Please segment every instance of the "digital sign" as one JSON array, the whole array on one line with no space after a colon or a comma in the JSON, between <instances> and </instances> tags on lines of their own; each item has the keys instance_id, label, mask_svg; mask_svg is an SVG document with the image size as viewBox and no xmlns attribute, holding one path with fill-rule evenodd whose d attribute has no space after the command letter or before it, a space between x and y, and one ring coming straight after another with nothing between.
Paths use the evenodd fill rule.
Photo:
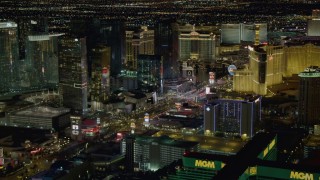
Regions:
<instances>
[{"instance_id":1,"label":"digital sign","mask_svg":"<svg viewBox=\"0 0 320 180\"><path fill-rule=\"evenodd\" d=\"M83 117L79 116L70 116L71 122L71 127L73 136L74 135L78 135L80 134L79 130L80 132L81 118Z\"/></svg>"},{"instance_id":2,"label":"digital sign","mask_svg":"<svg viewBox=\"0 0 320 180\"><path fill-rule=\"evenodd\" d=\"M209 72L209 84L214 84L215 80L215 73L213 72Z\"/></svg>"},{"instance_id":3,"label":"digital sign","mask_svg":"<svg viewBox=\"0 0 320 180\"><path fill-rule=\"evenodd\" d=\"M102 70L102 77L105 78L109 77L109 73L110 75L109 70L107 67L106 68L105 66Z\"/></svg>"},{"instance_id":4,"label":"digital sign","mask_svg":"<svg viewBox=\"0 0 320 180\"><path fill-rule=\"evenodd\" d=\"M214 169L215 167L215 162L213 161L209 161L199 160L195 160L195 165L193 166L197 167L210 168Z\"/></svg>"},{"instance_id":5,"label":"digital sign","mask_svg":"<svg viewBox=\"0 0 320 180\"><path fill-rule=\"evenodd\" d=\"M290 173L290 179L294 179L307 180L314 180L314 178L313 174L309 173L298 172L292 171Z\"/></svg>"},{"instance_id":6,"label":"digital sign","mask_svg":"<svg viewBox=\"0 0 320 180\"><path fill-rule=\"evenodd\" d=\"M211 90L210 87L206 87L206 92L205 90L206 94L210 94Z\"/></svg>"},{"instance_id":7,"label":"digital sign","mask_svg":"<svg viewBox=\"0 0 320 180\"><path fill-rule=\"evenodd\" d=\"M228 68L228 73L232 76L234 76L234 71L238 69L237 68L235 65L229 65Z\"/></svg>"},{"instance_id":8,"label":"digital sign","mask_svg":"<svg viewBox=\"0 0 320 180\"><path fill-rule=\"evenodd\" d=\"M144 120L145 122L149 122L149 114L147 113L145 113Z\"/></svg>"},{"instance_id":9,"label":"digital sign","mask_svg":"<svg viewBox=\"0 0 320 180\"><path fill-rule=\"evenodd\" d=\"M219 161L210 160L206 159L198 159L190 157L183 157L182 162L183 160L183 166L193 168L201 168L213 170L218 170L222 169L225 165L223 162Z\"/></svg>"},{"instance_id":10,"label":"digital sign","mask_svg":"<svg viewBox=\"0 0 320 180\"><path fill-rule=\"evenodd\" d=\"M266 177L267 177L270 179L289 179L308 180L315 180L320 178L320 176L318 173L306 172L290 169L283 168L279 168L263 166L257 166L257 176Z\"/></svg>"}]
</instances>

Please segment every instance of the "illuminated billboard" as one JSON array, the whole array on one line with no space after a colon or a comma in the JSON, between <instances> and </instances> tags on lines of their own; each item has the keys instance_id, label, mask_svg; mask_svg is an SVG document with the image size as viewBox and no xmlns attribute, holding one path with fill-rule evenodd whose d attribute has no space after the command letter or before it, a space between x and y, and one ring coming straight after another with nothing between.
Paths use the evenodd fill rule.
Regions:
<instances>
[{"instance_id":1,"label":"illuminated billboard","mask_svg":"<svg viewBox=\"0 0 320 180\"><path fill-rule=\"evenodd\" d=\"M145 113L144 120L145 122L149 122L149 114L147 113Z\"/></svg>"},{"instance_id":2,"label":"illuminated billboard","mask_svg":"<svg viewBox=\"0 0 320 180\"><path fill-rule=\"evenodd\" d=\"M199 159L188 157L183 157L182 162L183 160L183 166L185 167L196 168L200 168L214 170L218 170L222 169L225 165L224 163L220 161L208 160L203 159Z\"/></svg>"},{"instance_id":3,"label":"illuminated billboard","mask_svg":"<svg viewBox=\"0 0 320 180\"><path fill-rule=\"evenodd\" d=\"M107 67L106 68L105 66L102 70L102 77L105 78L109 77L109 73L110 75L109 70Z\"/></svg>"},{"instance_id":4,"label":"illuminated billboard","mask_svg":"<svg viewBox=\"0 0 320 180\"><path fill-rule=\"evenodd\" d=\"M206 94L210 94L211 92L211 91L210 87L206 87L206 92L205 90Z\"/></svg>"},{"instance_id":5,"label":"illuminated billboard","mask_svg":"<svg viewBox=\"0 0 320 180\"><path fill-rule=\"evenodd\" d=\"M82 118L81 116L70 116L71 124L71 128L73 136L74 135L79 135L80 129L79 127L81 126L81 122Z\"/></svg>"},{"instance_id":6,"label":"illuminated billboard","mask_svg":"<svg viewBox=\"0 0 320 180\"><path fill-rule=\"evenodd\" d=\"M292 179L311 180L315 180L320 178L320 174L316 173L299 171L297 170L280 168L264 166L257 166L257 176L264 177L281 179Z\"/></svg>"},{"instance_id":7,"label":"illuminated billboard","mask_svg":"<svg viewBox=\"0 0 320 180\"><path fill-rule=\"evenodd\" d=\"M213 72L209 72L209 84L214 84L215 80L215 73Z\"/></svg>"},{"instance_id":8,"label":"illuminated billboard","mask_svg":"<svg viewBox=\"0 0 320 180\"><path fill-rule=\"evenodd\" d=\"M232 77L234 75L234 71L238 69L237 68L235 65L229 65L228 68L228 72Z\"/></svg>"}]
</instances>

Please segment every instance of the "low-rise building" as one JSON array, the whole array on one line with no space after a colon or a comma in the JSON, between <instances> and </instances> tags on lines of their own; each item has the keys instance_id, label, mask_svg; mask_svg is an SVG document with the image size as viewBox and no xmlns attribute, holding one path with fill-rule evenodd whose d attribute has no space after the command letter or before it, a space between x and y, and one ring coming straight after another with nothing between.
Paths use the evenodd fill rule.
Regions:
<instances>
[{"instance_id":1,"label":"low-rise building","mask_svg":"<svg viewBox=\"0 0 320 180\"><path fill-rule=\"evenodd\" d=\"M122 148L121 152L126 155L127 161L131 159L134 161L134 168L142 171L146 171L150 170L155 171L171 163L176 160L181 159L183 155L186 151L196 151L198 147L198 142L190 142L181 140L177 140L170 138L167 136L158 137L142 136L133 136L128 137L133 141L122 141ZM128 158L129 155L133 156L133 158ZM130 149L126 147L131 147Z\"/></svg>"},{"instance_id":2,"label":"low-rise building","mask_svg":"<svg viewBox=\"0 0 320 180\"><path fill-rule=\"evenodd\" d=\"M34 107L30 107L19 111L13 112L9 114L9 118L10 124L11 126L24 127L40 129L53 129L57 131L59 131L65 128L70 125L70 109L66 108L55 108L43 106L36 106Z\"/></svg>"}]
</instances>

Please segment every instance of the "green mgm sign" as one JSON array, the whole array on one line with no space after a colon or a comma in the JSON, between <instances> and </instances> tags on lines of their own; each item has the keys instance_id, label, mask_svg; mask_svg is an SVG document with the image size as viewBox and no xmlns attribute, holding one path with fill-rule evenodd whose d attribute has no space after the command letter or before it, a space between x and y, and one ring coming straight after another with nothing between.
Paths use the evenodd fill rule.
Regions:
<instances>
[{"instance_id":1,"label":"green mgm sign","mask_svg":"<svg viewBox=\"0 0 320 180\"><path fill-rule=\"evenodd\" d=\"M276 168L272 167L262 166L258 166L255 168L257 172L248 174L248 172L245 172L240 179L247 179L249 175L250 176L254 175L254 176L270 178L285 179L307 180L320 180L320 174L318 173L305 172L297 170L289 169Z\"/></svg>"},{"instance_id":2,"label":"green mgm sign","mask_svg":"<svg viewBox=\"0 0 320 180\"><path fill-rule=\"evenodd\" d=\"M219 161L215 161L204 159L200 159L185 157L183 157L183 166L186 167L195 168L199 168L211 170L221 170L224 166L225 164L223 162Z\"/></svg>"}]
</instances>

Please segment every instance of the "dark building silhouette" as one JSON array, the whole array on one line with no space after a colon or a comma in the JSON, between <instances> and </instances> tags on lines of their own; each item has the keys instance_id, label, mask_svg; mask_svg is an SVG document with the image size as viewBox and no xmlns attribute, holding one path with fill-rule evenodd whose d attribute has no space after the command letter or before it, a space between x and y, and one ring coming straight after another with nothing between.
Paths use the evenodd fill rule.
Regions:
<instances>
[{"instance_id":1,"label":"dark building silhouette","mask_svg":"<svg viewBox=\"0 0 320 180\"><path fill-rule=\"evenodd\" d=\"M58 47L59 53L58 58L59 56L59 88L61 93L63 97L63 106L82 112L86 111L87 107L87 85L88 81L87 66L87 59L86 38L78 38L64 37L59 40Z\"/></svg>"},{"instance_id":2,"label":"dark building silhouette","mask_svg":"<svg viewBox=\"0 0 320 180\"><path fill-rule=\"evenodd\" d=\"M102 20L99 22L97 22L100 28L100 43L104 44L110 47L111 47L111 56L110 75L114 77L115 77L119 74L120 74L122 66L124 60L125 46L125 27L124 23L119 21L114 21Z\"/></svg>"},{"instance_id":3,"label":"dark building silhouette","mask_svg":"<svg viewBox=\"0 0 320 180\"><path fill-rule=\"evenodd\" d=\"M319 109L320 97L320 69L317 67L311 67L306 69L303 73L302 71L299 75L300 79L299 106L299 119L300 125L304 126L306 128L312 127L312 126L320 123L320 113Z\"/></svg>"},{"instance_id":4,"label":"dark building silhouette","mask_svg":"<svg viewBox=\"0 0 320 180\"><path fill-rule=\"evenodd\" d=\"M130 135L126 137L126 151L125 155L126 163L126 171L129 172L133 172L134 168L134 149L135 137Z\"/></svg>"},{"instance_id":5,"label":"dark building silhouette","mask_svg":"<svg viewBox=\"0 0 320 180\"><path fill-rule=\"evenodd\" d=\"M156 88L160 86L160 79L161 73L160 75L161 63L161 56L157 55L138 55L138 67L137 72L138 86L140 89L147 90L156 90Z\"/></svg>"},{"instance_id":6,"label":"dark building silhouette","mask_svg":"<svg viewBox=\"0 0 320 180\"><path fill-rule=\"evenodd\" d=\"M174 59L173 50L174 52L173 45L173 32L172 25L174 21L170 19L165 20L161 21L156 25L155 30L155 54L157 55L161 55L163 58L163 78L165 79L169 78L173 78L176 76L173 72L176 67L176 61L175 63Z\"/></svg>"}]
</instances>

